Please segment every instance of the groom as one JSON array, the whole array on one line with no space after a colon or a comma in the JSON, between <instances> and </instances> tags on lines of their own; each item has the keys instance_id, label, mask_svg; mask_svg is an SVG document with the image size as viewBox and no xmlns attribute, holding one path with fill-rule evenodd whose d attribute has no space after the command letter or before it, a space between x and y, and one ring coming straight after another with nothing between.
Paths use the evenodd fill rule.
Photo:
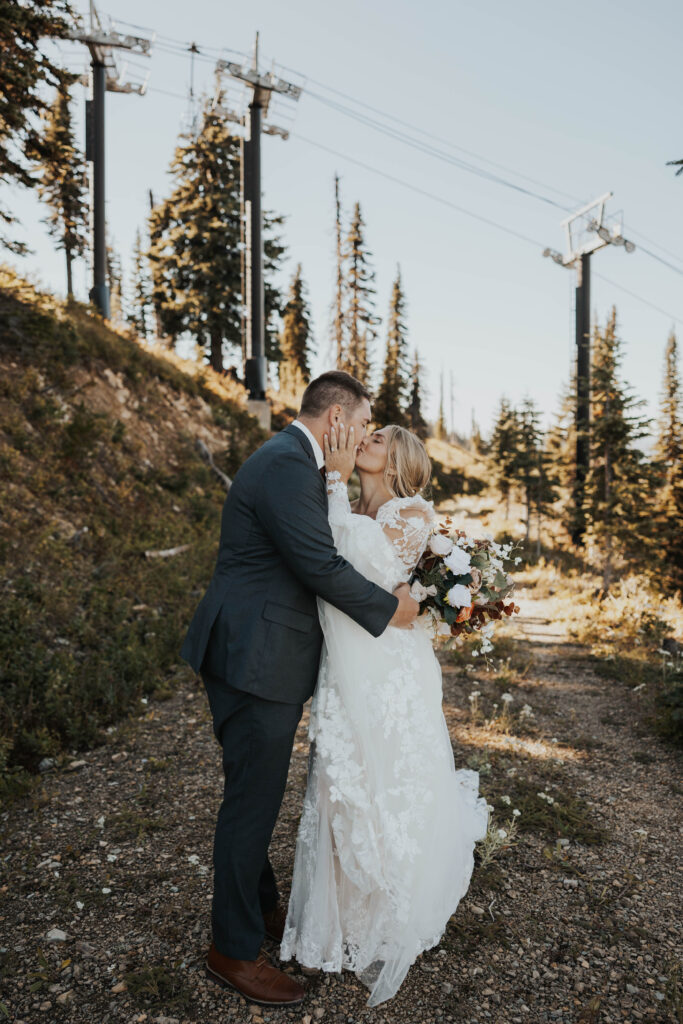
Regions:
<instances>
[{"instance_id":1,"label":"groom","mask_svg":"<svg viewBox=\"0 0 683 1024\"><path fill-rule=\"evenodd\" d=\"M271 964L260 950L265 934L280 942L286 917L267 852L285 789L294 737L305 703L315 689L322 642L316 596L336 606L376 637L388 626L409 627L420 609L403 584L391 595L361 575L336 552L328 522L323 447L324 435L343 423L359 443L372 416L368 392L358 380L342 371L330 371L311 382L303 395L299 418L257 450L238 471L224 504L217 561L211 582L191 621L180 655L203 677L212 714L214 734L223 748L224 797L219 810L214 843L213 940L207 958L208 975L234 988L251 1001L273 1006L301 1002L305 988Z\"/></svg>"}]
</instances>

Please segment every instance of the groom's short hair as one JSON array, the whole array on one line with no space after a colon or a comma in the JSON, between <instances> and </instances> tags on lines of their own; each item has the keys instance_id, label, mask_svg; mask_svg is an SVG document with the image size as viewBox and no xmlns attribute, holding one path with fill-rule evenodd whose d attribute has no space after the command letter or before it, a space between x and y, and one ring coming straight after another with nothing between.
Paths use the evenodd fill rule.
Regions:
<instances>
[{"instance_id":1,"label":"groom's short hair","mask_svg":"<svg viewBox=\"0 0 683 1024\"><path fill-rule=\"evenodd\" d=\"M300 414L314 418L321 416L330 406L338 404L348 411L354 410L364 398L371 400L371 395L367 388L358 380L350 374L343 371L333 370L322 374L309 383L302 397L300 410Z\"/></svg>"}]
</instances>

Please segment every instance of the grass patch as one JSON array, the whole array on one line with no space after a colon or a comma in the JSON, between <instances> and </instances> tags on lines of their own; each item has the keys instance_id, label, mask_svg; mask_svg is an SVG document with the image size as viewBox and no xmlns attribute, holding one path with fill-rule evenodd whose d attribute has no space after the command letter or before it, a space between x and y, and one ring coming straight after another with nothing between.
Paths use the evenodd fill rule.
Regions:
<instances>
[{"instance_id":1,"label":"grass patch","mask_svg":"<svg viewBox=\"0 0 683 1024\"><path fill-rule=\"evenodd\" d=\"M140 707L140 697L153 693L158 700L171 695L176 682L190 673L178 653L194 608L213 571L224 490L196 452L194 436L173 405L201 398L220 426L225 447L214 454L216 464L230 476L266 437L240 403L239 387L216 374L144 346L127 333L108 328L83 305L59 302L0 267L0 467L6 480L0 502L0 680L0 798L12 799L30 791L27 773L35 773L40 759L84 750L107 739L103 729ZM145 552L184 545L190 549L172 558L145 558ZM129 392L124 405L115 400L112 381Z\"/></svg>"},{"instance_id":2,"label":"grass patch","mask_svg":"<svg viewBox=\"0 0 683 1024\"><path fill-rule=\"evenodd\" d=\"M123 976L129 994L137 1006L144 1009L155 1010L174 1008L186 1011L193 1005L193 994L180 971L181 960L169 965L162 964L130 970Z\"/></svg>"},{"instance_id":3,"label":"grass patch","mask_svg":"<svg viewBox=\"0 0 683 1024\"><path fill-rule=\"evenodd\" d=\"M120 841L139 839L146 835L165 830L168 826L159 818L151 817L132 809L127 808L106 819L106 825L109 833L113 839Z\"/></svg>"},{"instance_id":4,"label":"grass patch","mask_svg":"<svg viewBox=\"0 0 683 1024\"><path fill-rule=\"evenodd\" d=\"M521 759L496 758L492 753L490 759L494 762L489 789L487 784L486 798L493 806L498 819L509 818L513 809L518 809L521 813L516 819L519 833L534 832L556 839L565 838L587 845L602 845L608 838L606 830L596 824L591 810L582 798L575 793L558 766L548 764L540 772L532 761ZM552 799L552 803L538 794L543 793ZM509 797L509 802L502 797Z\"/></svg>"}]
</instances>

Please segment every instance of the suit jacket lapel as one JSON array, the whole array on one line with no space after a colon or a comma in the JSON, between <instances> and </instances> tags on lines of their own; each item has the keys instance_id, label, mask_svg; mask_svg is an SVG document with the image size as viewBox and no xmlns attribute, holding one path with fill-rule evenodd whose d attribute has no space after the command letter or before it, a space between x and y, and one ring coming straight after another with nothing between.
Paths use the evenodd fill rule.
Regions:
<instances>
[{"instance_id":1,"label":"suit jacket lapel","mask_svg":"<svg viewBox=\"0 0 683 1024\"><path fill-rule=\"evenodd\" d=\"M294 436L301 444L310 462L312 468L318 476L325 491L326 499L327 497L327 489L321 473L318 469L316 460L311 443L307 436L297 427L290 423L282 432Z\"/></svg>"},{"instance_id":2,"label":"suit jacket lapel","mask_svg":"<svg viewBox=\"0 0 683 1024\"><path fill-rule=\"evenodd\" d=\"M301 444L308 457L317 471L317 465L312 446L308 438L303 431L289 423L283 432L294 436Z\"/></svg>"}]
</instances>

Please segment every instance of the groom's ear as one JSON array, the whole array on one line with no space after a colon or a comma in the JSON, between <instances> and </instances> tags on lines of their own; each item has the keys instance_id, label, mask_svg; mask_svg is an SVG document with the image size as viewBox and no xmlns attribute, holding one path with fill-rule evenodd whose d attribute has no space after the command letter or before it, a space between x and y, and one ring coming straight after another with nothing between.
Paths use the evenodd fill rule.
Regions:
<instances>
[{"instance_id":1,"label":"groom's ear","mask_svg":"<svg viewBox=\"0 0 683 1024\"><path fill-rule=\"evenodd\" d=\"M337 404L331 406L329 410L329 420L331 425L338 425L342 419L343 415L343 411L341 405Z\"/></svg>"}]
</instances>

